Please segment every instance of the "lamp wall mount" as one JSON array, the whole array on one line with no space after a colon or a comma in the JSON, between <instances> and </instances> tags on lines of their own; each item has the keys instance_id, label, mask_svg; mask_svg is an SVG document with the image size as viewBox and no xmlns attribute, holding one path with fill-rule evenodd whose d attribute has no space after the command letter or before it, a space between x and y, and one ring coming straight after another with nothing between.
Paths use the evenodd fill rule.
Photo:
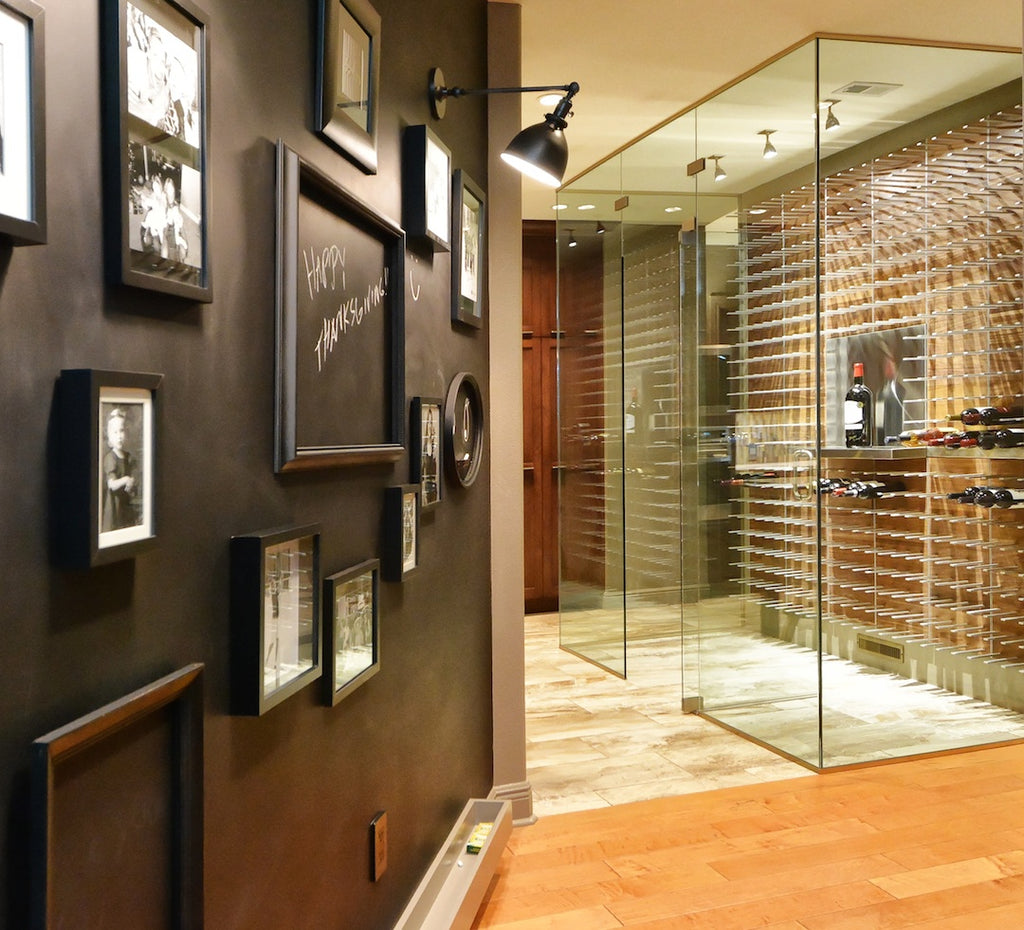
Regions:
<instances>
[{"instance_id":1,"label":"lamp wall mount","mask_svg":"<svg viewBox=\"0 0 1024 930\"><path fill-rule=\"evenodd\" d=\"M559 128L565 129L565 120L571 110L571 98L581 89L576 81L563 85L552 85L469 89L456 86L452 87L446 86L444 74L440 67L435 67L430 70L428 92L432 115L437 119L443 119L446 112L446 102L449 97L477 96L501 93L539 93L549 91L561 91L564 95L559 101L550 117L563 122Z\"/></svg>"}]
</instances>

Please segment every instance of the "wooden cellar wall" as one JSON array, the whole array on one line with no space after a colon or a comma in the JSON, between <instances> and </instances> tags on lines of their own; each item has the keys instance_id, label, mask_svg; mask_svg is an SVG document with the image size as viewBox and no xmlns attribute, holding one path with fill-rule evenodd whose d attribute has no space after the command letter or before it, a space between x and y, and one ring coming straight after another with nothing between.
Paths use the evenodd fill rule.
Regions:
<instances>
[{"instance_id":1,"label":"wooden cellar wall","mask_svg":"<svg viewBox=\"0 0 1024 930\"><path fill-rule=\"evenodd\" d=\"M833 348L846 338L885 336L887 331L918 332L909 369L924 372L923 427L953 428L946 416L974 406L1024 404L1024 318L1022 314L1022 111L1017 104L828 176L821 182L821 330L816 309L815 189L813 184L746 205L765 210L741 230L737 346L729 374L741 471L768 476L739 487L742 511L737 550L746 596L766 614L815 617L820 589L823 619L879 633L892 642L917 643L1008 669L1024 669L1024 508L985 508L948 499L948 494L976 485L1024 489L1024 448L986 450L895 444L852 450L826 442L852 372L835 368ZM877 499L819 496L816 479L881 480L902 488ZM815 450L819 416L824 447L815 471L804 452ZM822 536L820 576L816 540L819 499Z\"/></svg>"}]
</instances>

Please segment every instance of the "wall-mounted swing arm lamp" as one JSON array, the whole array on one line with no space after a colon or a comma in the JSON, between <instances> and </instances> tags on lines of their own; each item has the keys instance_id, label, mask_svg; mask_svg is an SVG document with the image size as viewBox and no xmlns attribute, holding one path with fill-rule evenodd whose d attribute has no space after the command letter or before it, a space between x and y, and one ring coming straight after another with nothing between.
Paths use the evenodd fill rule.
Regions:
<instances>
[{"instance_id":1,"label":"wall-mounted swing arm lamp","mask_svg":"<svg viewBox=\"0 0 1024 930\"><path fill-rule=\"evenodd\" d=\"M561 91L565 93L551 113L547 114L543 122L525 128L514 137L501 156L504 161L530 177L552 187L560 186L568 162L568 149L564 134L568 119L572 114L572 98L580 89L576 81L566 85L471 89L446 86L441 68L433 68L430 73L428 94L433 115L438 120L445 116L447 98L505 93L538 93L548 91Z\"/></svg>"}]
</instances>

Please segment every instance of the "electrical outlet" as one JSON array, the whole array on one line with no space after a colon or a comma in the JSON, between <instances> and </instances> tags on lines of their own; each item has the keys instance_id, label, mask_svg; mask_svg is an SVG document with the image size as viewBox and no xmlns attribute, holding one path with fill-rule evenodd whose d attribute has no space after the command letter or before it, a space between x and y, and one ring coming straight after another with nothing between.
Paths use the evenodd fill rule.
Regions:
<instances>
[{"instance_id":1,"label":"electrical outlet","mask_svg":"<svg viewBox=\"0 0 1024 930\"><path fill-rule=\"evenodd\" d=\"M387 811L379 811L370 824L370 852L371 880L375 882L380 880L387 868L388 848L387 821Z\"/></svg>"}]
</instances>

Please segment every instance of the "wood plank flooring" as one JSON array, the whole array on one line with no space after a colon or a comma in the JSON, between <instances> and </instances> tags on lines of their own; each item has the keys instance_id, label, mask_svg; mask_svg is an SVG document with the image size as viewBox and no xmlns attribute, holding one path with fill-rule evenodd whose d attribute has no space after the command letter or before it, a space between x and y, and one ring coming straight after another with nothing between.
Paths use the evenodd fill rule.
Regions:
<instances>
[{"instance_id":1,"label":"wood plank flooring","mask_svg":"<svg viewBox=\"0 0 1024 930\"><path fill-rule=\"evenodd\" d=\"M677 928L799 930L1020 930L1024 925L1024 743L856 769L542 817L534 826L516 828L474 927L508 930L673 930Z\"/></svg>"}]
</instances>

